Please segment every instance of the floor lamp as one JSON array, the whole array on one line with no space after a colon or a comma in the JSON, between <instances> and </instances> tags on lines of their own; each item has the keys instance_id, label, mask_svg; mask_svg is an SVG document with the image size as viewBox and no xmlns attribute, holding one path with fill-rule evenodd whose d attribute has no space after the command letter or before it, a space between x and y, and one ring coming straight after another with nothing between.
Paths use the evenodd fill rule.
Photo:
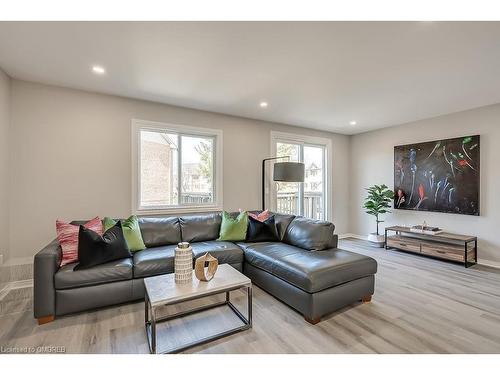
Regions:
<instances>
[{"instance_id":1,"label":"floor lamp","mask_svg":"<svg viewBox=\"0 0 500 375\"><path fill-rule=\"evenodd\" d=\"M273 181L282 182L304 182L305 168L304 163L296 162L285 161L283 162L277 162L274 164L273 177ZM276 157L268 158L262 160L262 210L265 210L265 178L266 162L271 160L284 159L289 159L289 156L284 156L280 157Z\"/></svg>"}]
</instances>

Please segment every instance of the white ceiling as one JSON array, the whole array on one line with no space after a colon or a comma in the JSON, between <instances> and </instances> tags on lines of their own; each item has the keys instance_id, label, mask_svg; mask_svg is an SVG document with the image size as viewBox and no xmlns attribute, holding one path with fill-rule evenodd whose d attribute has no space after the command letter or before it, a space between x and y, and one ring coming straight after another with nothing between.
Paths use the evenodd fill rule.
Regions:
<instances>
[{"instance_id":1,"label":"white ceiling","mask_svg":"<svg viewBox=\"0 0 500 375\"><path fill-rule=\"evenodd\" d=\"M347 134L351 134L500 102L500 22L61 22L0 22L0 67L14 78L142 99L252 118L297 125ZM93 64L103 65L108 72L103 76L96 76L90 69ZM269 101L267 109L260 108L259 101ZM348 125L351 120L358 121L356 126Z\"/></svg>"}]
</instances>

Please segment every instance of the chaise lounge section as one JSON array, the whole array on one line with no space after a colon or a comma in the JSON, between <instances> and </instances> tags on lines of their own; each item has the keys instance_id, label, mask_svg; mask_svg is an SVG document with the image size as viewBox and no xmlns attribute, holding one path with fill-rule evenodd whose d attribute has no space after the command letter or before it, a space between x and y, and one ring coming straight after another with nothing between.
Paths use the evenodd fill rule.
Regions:
<instances>
[{"instance_id":1,"label":"chaise lounge section","mask_svg":"<svg viewBox=\"0 0 500 375\"><path fill-rule=\"evenodd\" d=\"M137 300L144 298L144 278L174 272L174 249L180 241L191 242L195 259L209 251L221 264L226 263L245 273L255 284L301 313L308 322L315 324L325 315L358 301L368 302L374 292L374 276L377 270L377 262L372 258L337 248L338 237L334 233L334 227L332 223L288 215L274 214L280 242L240 242L216 241L220 231L221 213L212 213L179 217L143 217L138 220L146 249L134 253L132 257L111 262L88 269L75 271L76 263L59 267L61 259L61 249L56 239L34 256L34 314L40 324L46 323L59 316Z\"/></svg>"}]
</instances>

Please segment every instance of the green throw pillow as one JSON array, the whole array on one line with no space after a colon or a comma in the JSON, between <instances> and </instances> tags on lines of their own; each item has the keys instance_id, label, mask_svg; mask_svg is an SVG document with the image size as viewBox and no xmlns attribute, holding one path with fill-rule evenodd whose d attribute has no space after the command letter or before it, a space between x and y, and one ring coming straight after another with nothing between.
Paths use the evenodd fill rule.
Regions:
<instances>
[{"instance_id":1,"label":"green throw pillow","mask_svg":"<svg viewBox=\"0 0 500 375\"><path fill-rule=\"evenodd\" d=\"M232 218L226 211L223 211L222 216L222 220L219 238L216 240L223 241L245 241L246 237L248 222L248 215L246 211L239 214L236 218Z\"/></svg>"},{"instance_id":2,"label":"green throw pillow","mask_svg":"<svg viewBox=\"0 0 500 375\"><path fill-rule=\"evenodd\" d=\"M124 237L129 248L131 252L142 250L146 248L146 247L143 241L142 235L140 230L139 223L137 216L133 215L126 220L121 221ZM104 231L106 231L114 226L118 222L108 217L105 217L103 221Z\"/></svg>"}]
</instances>

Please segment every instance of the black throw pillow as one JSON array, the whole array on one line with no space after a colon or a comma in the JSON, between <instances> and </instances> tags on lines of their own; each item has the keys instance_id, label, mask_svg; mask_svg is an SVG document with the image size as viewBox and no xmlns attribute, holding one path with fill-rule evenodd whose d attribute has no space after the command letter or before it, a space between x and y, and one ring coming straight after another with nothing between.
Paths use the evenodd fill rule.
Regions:
<instances>
[{"instance_id":1,"label":"black throw pillow","mask_svg":"<svg viewBox=\"0 0 500 375\"><path fill-rule=\"evenodd\" d=\"M246 242L275 242L279 241L279 237L276 226L275 221L274 215L262 222L249 216L248 219L249 219L247 231L247 235Z\"/></svg>"},{"instance_id":2,"label":"black throw pillow","mask_svg":"<svg viewBox=\"0 0 500 375\"><path fill-rule=\"evenodd\" d=\"M78 250L79 264L73 269L78 270L88 269L97 265L124 258L132 257L124 237L121 223L119 220L114 226L109 229L101 236L97 233L80 225L79 231Z\"/></svg>"}]
</instances>

